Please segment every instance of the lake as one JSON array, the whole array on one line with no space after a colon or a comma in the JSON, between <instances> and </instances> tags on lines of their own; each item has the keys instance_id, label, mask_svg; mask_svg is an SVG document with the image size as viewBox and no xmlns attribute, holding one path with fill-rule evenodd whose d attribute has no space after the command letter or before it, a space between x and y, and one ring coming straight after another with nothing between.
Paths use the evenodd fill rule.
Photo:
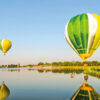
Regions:
<instances>
[{"instance_id":1,"label":"lake","mask_svg":"<svg viewBox=\"0 0 100 100\"><path fill-rule=\"evenodd\" d=\"M83 84L84 80L84 74L81 72L76 73L76 72L69 72L64 73L48 71L44 71L33 69L28 69L22 68L24 69L0 69L0 84L4 81L6 85L9 89L10 90L10 94L8 98L5 100L70 100L70 99L80 86ZM100 95L100 79L92 76L88 76L88 84L90 84ZM72 73L73 73L73 77L71 77Z\"/></svg>"}]
</instances>

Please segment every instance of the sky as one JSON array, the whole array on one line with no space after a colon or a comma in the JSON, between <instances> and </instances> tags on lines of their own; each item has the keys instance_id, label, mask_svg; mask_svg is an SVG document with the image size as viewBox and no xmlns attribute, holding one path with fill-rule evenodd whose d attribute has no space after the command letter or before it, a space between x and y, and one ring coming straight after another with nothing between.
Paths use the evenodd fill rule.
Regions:
<instances>
[{"instance_id":1,"label":"sky","mask_svg":"<svg viewBox=\"0 0 100 100\"><path fill-rule=\"evenodd\" d=\"M0 39L9 39L12 43L12 47L7 53L5 57L1 51L0 54L0 65L5 64L23 64L21 65L30 64L36 64L39 62L45 62L64 61L82 61L82 60L72 49L68 44L66 41L65 36L65 27L66 23L70 20L70 18L78 14L85 13L95 13L100 15L100 0L0 0ZM100 61L100 47L93 55L93 56L88 59L89 61L91 60L95 60Z\"/></svg>"}]
</instances>

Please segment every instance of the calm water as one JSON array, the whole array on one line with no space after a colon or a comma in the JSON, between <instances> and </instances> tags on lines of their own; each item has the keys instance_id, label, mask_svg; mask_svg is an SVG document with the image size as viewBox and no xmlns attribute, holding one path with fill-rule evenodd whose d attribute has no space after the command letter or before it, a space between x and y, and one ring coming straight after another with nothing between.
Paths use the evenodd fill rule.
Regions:
<instances>
[{"instance_id":1,"label":"calm water","mask_svg":"<svg viewBox=\"0 0 100 100\"><path fill-rule=\"evenodd\" d=\"M44 72L35 70L19 69L21 70L15 69L17 70L13 69L10 70L6 69L0 69L0 83L1 85L2 81L5 81L5 83L10 90L10 96L5 100L70 100L70 99L76 91L82 84L84 81L84 75L83 73L79 73L79 74L74 73L74 78L71 78L71 73L60 73ZM89 76L88 83L93 86L96 91L100 94L100 79L99 79L95 77Z\"/></svg>"}]
</instances>

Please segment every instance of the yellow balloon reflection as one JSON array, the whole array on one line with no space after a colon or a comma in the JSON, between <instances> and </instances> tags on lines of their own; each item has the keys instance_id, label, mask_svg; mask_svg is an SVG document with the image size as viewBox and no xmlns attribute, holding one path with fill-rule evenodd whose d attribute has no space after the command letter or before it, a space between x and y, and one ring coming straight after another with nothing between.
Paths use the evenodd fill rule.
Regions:
<instances>
[{"instance_id":1,"label":"yellow balloon reflection","mask_svg":"<svg viewBox=\"0 0 100 100\"><path fill-rule=\"evenodd\" d=\"M4 81L3 81L0 87L0 100L4 100L10 95L10 91L8 87L5 85Z\"/></svg>"}]
</instances>

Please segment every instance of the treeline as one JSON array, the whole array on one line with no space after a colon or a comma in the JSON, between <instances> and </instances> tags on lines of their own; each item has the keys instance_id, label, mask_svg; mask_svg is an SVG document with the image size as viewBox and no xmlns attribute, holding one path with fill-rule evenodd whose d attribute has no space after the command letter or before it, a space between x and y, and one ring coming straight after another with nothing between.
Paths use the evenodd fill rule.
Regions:
<instances>
[{"instance_id":1,"label":"treeline","mask_svg":"<svg viewBox=\"0 0 100 100\"><path fill-rule=\"evenodd\" d=\"M73 61L67 61L63 62L57 62L49 63L45 62L47 63L40 62L36 65L40 65L45 66L45 65L50 66L48 65L55 66L84 66L82 65L87 64L89 66L100 66L100 62L96 61L88 61L84 63L84 62L75 61L77 62Z\"/></svg>"},{"instance_id":2,"label":"treeline","mask_svg":"<svg viewBox=\"0 0 100 100\"><path fill-rule=\"evenodd\" d=\"M100 62L98 61L88 61L84 63L85 62L73 61L65 61L63 62L54 62L50 63L46 62L47 63L40 62L37 64L32 64L21 66L19 65L21 64L14 64L4 65L0 65L0 67L7 68L5 67L10 68L14 68L21 67L25 67L30 66L28 67L37 66L84 66L82 65L87 64L89 66L100 66Z\"/></svg>"},{"instance_id":3,"label":"treeline","mask_svg":"<svg viewBox=\"0 0 100 100\"><path fill-rule=\"evenodd\" d=\"M8 65L0 65L0 67L5 67L3 68L7 67L12 68L20 67L20 64L10 64Z\"/></svg>"}]
</instances>

